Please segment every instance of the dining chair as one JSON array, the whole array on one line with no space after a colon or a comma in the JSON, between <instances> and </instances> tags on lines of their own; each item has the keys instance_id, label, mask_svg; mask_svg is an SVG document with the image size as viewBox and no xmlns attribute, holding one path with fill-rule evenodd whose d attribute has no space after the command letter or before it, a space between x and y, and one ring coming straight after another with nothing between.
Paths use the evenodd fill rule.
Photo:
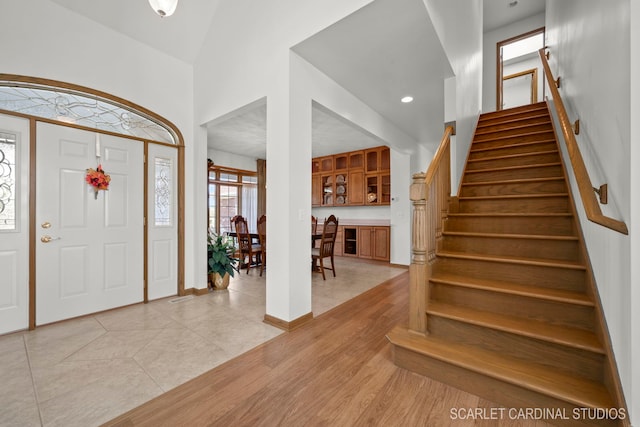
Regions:
<instances>
[{"instance_id":1,"label":"dining chair","mask_svg":"<svg viewBox=\"0 0 640 427\"><path fill-rule=\"evenodd\" d=\"M260 275L262 278L263 271L266 265L266 256L267 258L266 251L266 215L261 215L257 222L257 231L260 245L262 249L261 255L260 270Z\"/></svg>"},{"instance_id":2,"label":"dining chair","mask_svg":"<svg viewBox=\"0 0 640 427\"><path fill-rule=\"evenodd\" d=\"M254 244L252 238L251 234L249 231L246 219L240 216L236 218L234 225L237 236L238 246L239 254L240 252L241 266L244 262L246 256L248 259L246 266L248 275L250 268L258 266L262 252L262 246L259 244Z\"/></svg>"},{"instance_id":3,"label":"dining chair","mask_svg":"<svg viewBox=\"0 0 640 427\"><path fill-rule=\"evenodd\" d=\"M318 222L318 218L315 216L311 215L311 232L312 236L316 235L317 234ZM312 248L315 247L316 241L316 240L312 238Z\"/></svg>"},{"instance_id":4,"label":"dining chair","mask_svg":"<svg viewBox=\"0 0 640 427\"><path fill-rule=\"evenodd\" d=\"M312 257L313 265L319 267L313 271L318 271L322 273L323 280L326 280L324 269L328 269L332 271L334 277L336 277L334 262L334 249L338 226L338 220L334 215L330 215L324 222L322 236L319 248L312 248ZM331 268L324 266L324 258L329 258L331 263Z\"/></svg>"}]
</instances>

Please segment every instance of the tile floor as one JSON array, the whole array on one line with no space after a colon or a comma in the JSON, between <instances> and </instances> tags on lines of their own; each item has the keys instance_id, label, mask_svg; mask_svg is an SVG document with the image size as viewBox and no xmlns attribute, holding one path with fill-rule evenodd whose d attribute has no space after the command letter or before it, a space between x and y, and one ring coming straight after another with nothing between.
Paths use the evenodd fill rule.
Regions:
<instances>
[{"instance_id":1,"label":"tile floor","mask_svg":"<svg viewBox=\"0 0 640 427\"><path fill-rule=\"evenodd\" d=\"M0 426L97 426L282 333L279 329L263 323L265 296L264 278L260 278L256 269L247 274L243 272L232 279L229 290L212 292L206 295L169 298L41 327L33 331L0 336ZM318 273L313 275L312 310L316 316L401 273L404 269L382 264L375 264L344 258L337 258L338 278L333 278L330 272L325 282Z\"/></svg>"}]
</instances>

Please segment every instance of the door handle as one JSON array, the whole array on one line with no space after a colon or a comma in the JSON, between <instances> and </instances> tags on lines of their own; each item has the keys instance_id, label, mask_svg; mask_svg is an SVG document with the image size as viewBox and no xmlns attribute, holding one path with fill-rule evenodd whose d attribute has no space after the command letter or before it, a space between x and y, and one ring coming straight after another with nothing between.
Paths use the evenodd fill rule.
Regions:
<instances>
[{"instance_id":1,"label":"door handle","mask_svg":"<svg viewBox=\"0 0 640 427\"><path fill-rule=\"evenodd\" d=\"M47 229L51 227L51 224L49 222L45 222L41 224L41 226L43 229Z\"/></svg>"},{"instance_id":2,"label":"door handle","mask_svg":"<svg viewBox=\"0 0 640 427\"><path fill-rule=\"evenodd\" d=\"M47 235L43 235L40 240L44 243L48 243L52 241L53 240L59 240L62 238L58 237L52 237Z\"/></svg>"}]
</instances>

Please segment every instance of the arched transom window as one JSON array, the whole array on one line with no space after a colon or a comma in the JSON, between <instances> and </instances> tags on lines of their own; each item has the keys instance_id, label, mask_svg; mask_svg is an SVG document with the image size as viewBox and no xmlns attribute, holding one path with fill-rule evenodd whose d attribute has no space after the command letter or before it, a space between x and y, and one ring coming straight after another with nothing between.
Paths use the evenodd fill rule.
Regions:
<instances>
[{"instance_id":1,"label":"arched transom window","mask_svg":"<svg viewBox=\"0 0 640 427\"><path fill-rule=\"evenodd\" d=\"M158 119L125 102L119 102L115 99L102 96L100 92L90 93L74 89L73 87L58 87L39 82L16 81L7 79L0 79L0 109L48 119L130 136L142 139L178 145L179 141L175 131Z\"/></svg>"}]
</instances>

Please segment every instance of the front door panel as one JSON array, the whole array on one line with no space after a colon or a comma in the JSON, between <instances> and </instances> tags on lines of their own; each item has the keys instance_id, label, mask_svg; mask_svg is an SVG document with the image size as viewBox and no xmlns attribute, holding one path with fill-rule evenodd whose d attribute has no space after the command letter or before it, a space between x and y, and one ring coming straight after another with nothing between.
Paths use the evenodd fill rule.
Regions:
<instances>
[{"instance_id":1,"label":"front door panel","mask_svg":"<svg viewBox=\"0 0 640 427\"><path fill-rule=\"evenodd\" d=\"M103 134L97 139L95 133L62 126L40 123L37 128L36 259L36 321L38 325L143 301L143 145L139 142ZM85 182L86 168L96 168L99 161L111 178L109 190L96 192Z\"/></svg>"}]
</instances>

